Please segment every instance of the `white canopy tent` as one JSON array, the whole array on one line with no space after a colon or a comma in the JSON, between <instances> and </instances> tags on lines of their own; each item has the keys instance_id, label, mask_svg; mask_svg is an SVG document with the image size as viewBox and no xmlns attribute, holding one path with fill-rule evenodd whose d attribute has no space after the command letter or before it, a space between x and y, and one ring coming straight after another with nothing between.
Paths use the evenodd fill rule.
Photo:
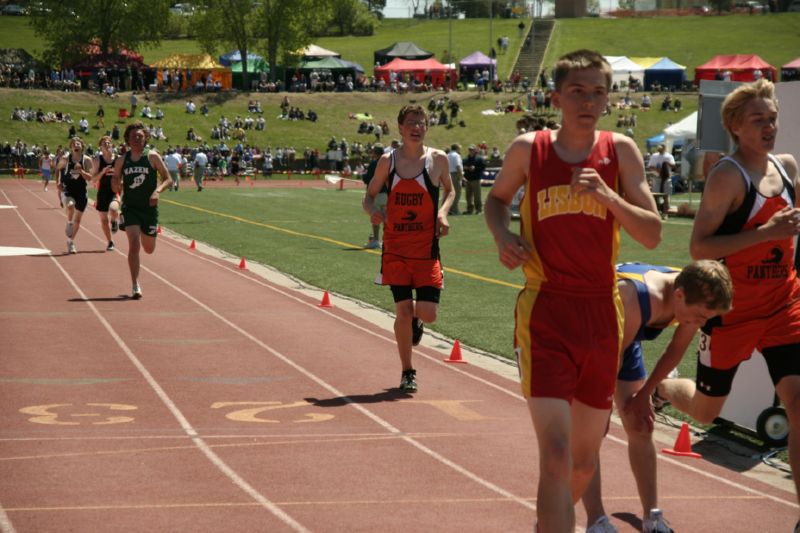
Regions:
<instances>
[{"instance_id":1,"label":"white canopy tent","mask_svg":"<svg viewBox=\"0 0 800 533\"><path fill-rule=\"evenodd\" d=\"M630 75L639 80L641 87L644 83L645 68L629 58L625 56L605 56L607 61L610 63L612 70L612 81L620 84L623 82L627 83Z\"/></svg>"},{"instance_id":2,"label":"white canopy tent","mask_svg":"<svg viewBox=\"0 0 800 533\"><path fill-rule=\"evenodd\" d=\"M676 139L683 139L685 145L687 141L695 139L697 134L697 128L698 112L695 111L680 121L668 127L664 131L665 139L664 143L667 152L671 152Z\"/></svg>"}]
</instances>

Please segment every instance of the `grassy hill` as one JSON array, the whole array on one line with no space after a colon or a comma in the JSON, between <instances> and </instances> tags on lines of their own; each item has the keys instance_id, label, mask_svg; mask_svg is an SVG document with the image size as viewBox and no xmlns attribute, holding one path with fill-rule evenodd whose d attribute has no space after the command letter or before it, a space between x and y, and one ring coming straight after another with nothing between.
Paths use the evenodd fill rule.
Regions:
<instances>
[{"instance_id":1,"label":"grassy hill","mask_svg":"<svg viewBox=\"0 0 800 533\"><path fill-rule=\"evenodd\" d=\"M756 53L778 67L800 53L800 13L786 13L763 16L734 15L636 19L582 19L557 21L545 61L549 65L559 55L569 50L584 47L594 48L611 55L668 56L691 69L717 53ZM374 137L356 135L357 123L347 120L348 113L366 112L394 126L397 108L414 99L424 104L435 95L342 94L291 95L292 103L305 110L313 109L321 116L317 124L277 121L279 96L259 94L267 120L267 131L249 133L248 141L259 146L291 145L300 150L307 146L321 148L331 136L366 142ZM491 42L501 35L508 35L511 42L510 53L498 56L501 74L512 68L519 39L515 21L476 19L445 21L390 19L382 22L373 37L327 37L314 40L316 44L332 49L370 69L373 51L398 41L410 39L440 57L451 41L454 57L462 57L477 49L487 50ZM127 97L113 101L96 95L0 90L0 116L5 130L1 141L18 139L55 146L66 141L67 127L60 125L27 124L8 120L14 107L42 107L45 111L58 110L71 113L76 119L83 113L92 120L98 104L106 105L109 128L118 107L128 107ZM431 128L429 138L431 145L443 147L455 142L466 144L483 141L502 150L515 135L518 115L484 116L480 112L494 107L495 100L509 101L523 95L506 93L478 100L473 93L451 93L462 106L466 128ZM183 111L184 97L155 96L152 106L160 105L167 115L163 125L171 143L182 142L189 126L206 138L212 125L223 114L229 117L246 114L247 95L228 94L222 97L204 97L211 108L210 117L188 116ZM41 51L42 45L28 25L26 17L0 17L0 47L22 47L35 54ZM635 137L644 150L644 140L696 109L696 96L683 94L684 110L677 114L657 112L640 113ZM143 50L145 61L150 62L174 52L200 52L197 42L183 39L163 41L158 47ZM613 130L617 115L613 114L601 121L601 127ZM88 137L93 144L102 131L93 130Z\"/></svg>"},{"instance_id":2,"label":"grassy hill","mask_svg":"<svg viewBox=\"0 0 800 533\"><path fill-rule=\"evenodd\" d=\"M777 68L800 56L800 13L782 13L756 16L742 15L671 17L663 17L643 19L562 19L556 23L545 58L545 65L550 65L561 55L569 51L584 47L596 49L607 55L647 56L652 57L666 56L678 63L687 67L687 76L692 79L695 67L704 63L717 54L756 54Z\"/></svg>"},{"instance_id":3,"label":"grassy hill","mask_svg":"<svg viewBox=\"0 0 800 533\"><path fill-rule=\"evenodd\" d=\"M210 116L190 115L184 111L185 96L155 95L150 103L153 113L159 105L166 115L161 124L170 142L153 141L161 151L169 144L184 144L188 127L207 140L212 126L224 115L230 119L237 115L247 116L247 102L252 98L260 100L266 121L266 131L248 131L247 142L260 147L294 146L300 152L307 146L322 150L331 136L365 143L376 140L373 135L357 135L359 121L348 119L348 113L370 113L377 121L386 120L392 130L385 142L396 136L396 118L400 105L414 101L426 106L431 98L442 97L440 93L428 93L401 95L378 93L289 94L292 105L307 111L312 108L319 116L317 123L285 121L278 118L282 94L246 94L196 97L194 102L208 102ZM118 107L129 107L127 96L111 99L96 94L2 89L0 93L0 121L4 129L0 142L12 141L19 138L29 143L46 144L51 148L66 143L69 124L33 123L9 120L14 107L32 107L36 110L69 112L76 122L85 115L92 125L98 105L102 104L106 112L106 130L115 123ZM479 100L472 92L455 92L448 96L459 102L462 112L459 117L465 121L466 127L430 127L426 143L443 149L456 141L464 146L485 141L490 147L498 146L502 152L516 135L516 122L523 114L483 115L482 110L494 109L496 100L504 102L525 98L521 93L502 93ZM674 123L696 109L696 95L681 95L685 108L679 113L654 111L638 113L636 138L643 150L645 138L660 132L669 123ZM601 128L615 130L617 113L601 119ZM85 141L96 146L98 137L106 131L92 128ZM139 110L145 104L140 97ZM661 97L654 100L657 107ZM158 122L145 120L145 124Z\"/></svg>"}]
</instances>

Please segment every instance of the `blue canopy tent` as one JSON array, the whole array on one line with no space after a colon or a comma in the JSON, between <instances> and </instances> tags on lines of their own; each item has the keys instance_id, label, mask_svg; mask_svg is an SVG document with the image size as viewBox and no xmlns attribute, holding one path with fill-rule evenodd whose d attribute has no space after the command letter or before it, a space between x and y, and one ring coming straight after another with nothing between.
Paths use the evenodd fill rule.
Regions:
<instances>
[{"instance_id":1,"label":"blue canopy tent","mask_svg":"<svg viewBox=\"0 0 800 533\"><path fill-rule=\"evenodd\" d=\"M647 139L646 140L646 146L648 151L651 152L660 144L665 144L666 136L663 132ZM684 140L679 138L673 140L673 146L678 147L683 145Z\"/></svg>"},{"instance_id":2,"label":"blue canopy tent","mask_svg":"<svg viewBox=\"0 0 800 533\"><path fill-rule=\"evenodd\" d=\"M219 56L219 63L224 66L230 67L232 64L237 63L242 61L241 54L239 50L235 50L225 54ZM264 58L256 54L248 52L247 57L249 61L264 61Z\"/></svg>"},{"instance_id":3,"label":"blue canopy tent","mask_svg":"<svg viewBox=\"0 0 800 533\"><path fill-rule=\"evenodd\" d=\"M665 56L660 60L645 70L644 77L644 82L645 90L653 90L653 85L656 81L662 88L668 88L677 89L681 87L686 79L686 68L674 62Z\"/></svg>"},{"instance_id":4,"label":"blue canopy tent","mask_svg":"<svg viewBox=\"0 0 800 533\"><path fill-rule=\"evenodd\" d=\"M354 68L357 74L362 76L366 73L364 69L360 64L342 59L340 59L341 62L350 67Z\"/></svg>"}]
</instances>

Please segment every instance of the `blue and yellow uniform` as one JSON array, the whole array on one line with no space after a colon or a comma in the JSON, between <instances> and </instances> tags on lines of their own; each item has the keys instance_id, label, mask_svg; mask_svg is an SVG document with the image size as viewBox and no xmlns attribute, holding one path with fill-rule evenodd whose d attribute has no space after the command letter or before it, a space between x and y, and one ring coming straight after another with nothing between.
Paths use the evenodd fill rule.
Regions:
<instances>
[{"instance_id":1,"label":"blue and yellow uniform","mask_svg":"<svg viewBox=\"0 0 800 533\"><path fill-rule=\"evenodd\" d=\"M650 295L644 280L645 274L651 271L666 273L673 273L681 271L676 268L639 263L624 263L617 266L617 273L620 281L632 283L636 289L641 318L640 326L632 342L624 350L617 379L623 381L635 381L644 380L647 376L643 356L642 341L656 339L661 333L664 327L656 327L648 326L651 316Z\"/></svg>"}]
</instances>

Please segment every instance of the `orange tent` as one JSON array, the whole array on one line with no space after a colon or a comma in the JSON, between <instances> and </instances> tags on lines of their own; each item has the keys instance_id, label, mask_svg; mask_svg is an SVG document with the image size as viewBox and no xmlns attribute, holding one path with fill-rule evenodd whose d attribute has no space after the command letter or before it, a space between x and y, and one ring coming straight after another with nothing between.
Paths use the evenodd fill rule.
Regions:
<instances>
[{"instance_id":1,"label":"orange tent","mask_svg":"<svg viewBox=\"0 0 800 533\"><path fill-rule=\"evenodd\" d=\"M210 74L214 82L220 81L222 90L228 90L232 88L232 71L218 63L209 54L173 54L149 65L157 71L157 80L163 84L163 71L168 68L171 72L176 69L183 73L182 90L191 89L200 80L206 80Z\"/></svg>"}]
</instances>

